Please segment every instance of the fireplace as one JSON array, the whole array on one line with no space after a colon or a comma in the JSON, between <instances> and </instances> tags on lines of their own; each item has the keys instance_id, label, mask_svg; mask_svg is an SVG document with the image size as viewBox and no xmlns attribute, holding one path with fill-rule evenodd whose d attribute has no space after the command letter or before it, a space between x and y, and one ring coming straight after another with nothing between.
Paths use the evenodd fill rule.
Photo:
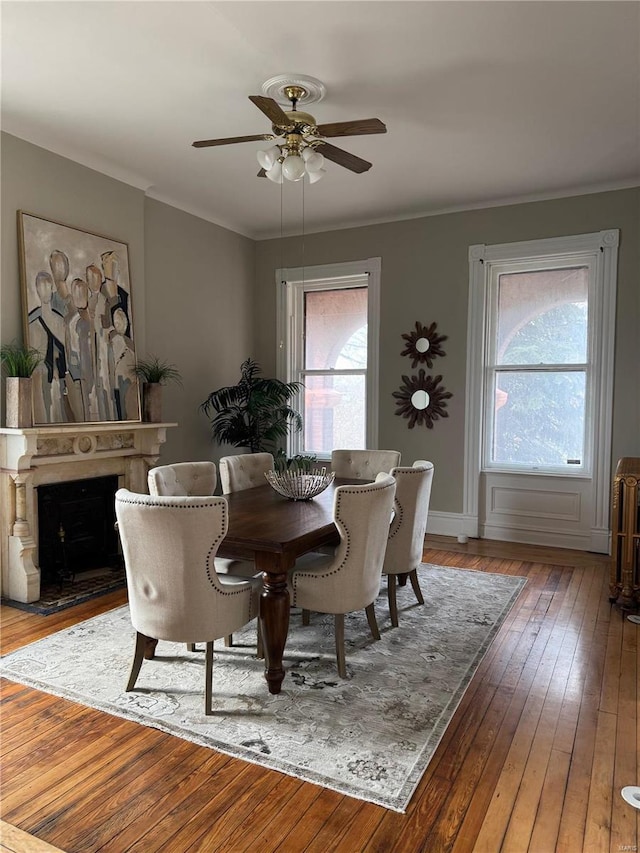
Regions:
<instances>
[{"instance_id":1,"label":"fireplace","mask_svg":"<svg viewBox=\"0 0 640 853\"><path fill-rule=\"evenodd\" d=\"M42 584L56 581L61 584L66 580L74 580L79 573L98 568L114 568L120 564L118 553L118 539L115 529L114 495L118 488L118 476L106 476L38 486L38 524L39 564Z\"/></svg>"},{"instance_id":2,"label":"fireplace","mask_svg":"<svg viewBox=\"0 0 640 853\"><path fill-rule=\"evenodd\" d=\"M177 424L136 422L110 422L91 424L64 424L24 429L0 428L0 555L2 596L16 601L28 603L39 600L41 580L51 577L59 581L61 572L79 573L99 562L106 568L117 551L117 535L113 529L113 496L118 486L140 493L147 492L147 471L157 462L161 446L166 439L166 429ZM98 494L93 494L92 480L109 481L102 494L103 484L98 485ZM45 543L39 541L42 534L40 515L45 529ZM48 486L54 489L47 497ZM62 525L64 548L60 535Z\"/></svg>"}]
</instances>

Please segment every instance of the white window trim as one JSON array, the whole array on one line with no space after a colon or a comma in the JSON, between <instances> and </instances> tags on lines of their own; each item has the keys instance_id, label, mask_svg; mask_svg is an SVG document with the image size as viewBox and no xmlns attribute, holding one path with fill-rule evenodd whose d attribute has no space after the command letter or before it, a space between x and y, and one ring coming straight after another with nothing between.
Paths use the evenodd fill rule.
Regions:
<instances>
[{"instance_id":1,"label":"white window trim","mask_svg":"<svg viewBox=\"0 0 640 853\"><path fill-rule=\"evenodd\" d=\"M345 286L352 286L367 275L368 301L368 332L367 339L368 357L367 374L366 447L374 449L378 447L380 295L381 258L370 258L361 261L278 269L275 274L277 293L276 343L277 347L276 364L278 378L288 382L294 379L294 365L300 363L300 348L302 344L302 329L298 328L294 309L296 289L326 289L328 280L344 279ZM290 456L300 451L300 434L293 433L288 438L287 451Z\"/></svg>"},{"instance_id":2,"label":"white window trim","mask_svg":"<svg viewBox=\"0 0 640 853\"><path fill-rule=\"evenodd\" d=\"M593 407L590 418L591 446L602 451L595 454L592 467L595 500L593 526L600 528L609 528L609 508L614 359L615 316L619 231L614 229L581 235L494 245L477 244L469 247L469 285L467 372L466 395L464 493L464 534L478 536L479 484L481 470L484 414L483 407L483 373L488 344L487 324L491 266L514 260L533 261L547 257L555 258L591 253L596 267L595 291L590 309L596 318L594 337L590 342L595 353L597 366L594 377L596 391L593 395ZM563 476L570 476L570 472L563 472Z\"/></svg>"},{"instance_id":3,"label":"white window trim","mask_svg":"<svg viewBox=\"0 0 640 853\"><path fill-rule=\"evenodd\" d=\"M569 469L565 466L554 466L546 465L542 468L528 464L494 462L490 461L495 411L487 411L481 460L481 470L488 471L518 473L537 473L575 477L592 477L593 423L591 407L597 386L596 377L591 367L593 360L591 356L586 364L575 363L563 365L556 363L536 365L538 371L553 370L580 371L586 374L586 394L588 405L585 411L585 428L583 457L580 464ZM485 368L494 363L494 374L500 370L519 369L521 365L495 365L495 354L492 349L496 339L498 284L500 276L506 273L523 272L532 272L549 269L548 255L536 259L530 258L525 261L485 261L486 276L485 285L488 290L487 297ZM582 254L553 257L553 269L584 267L588 269L589 290L588 294L589 316L598 316L594 308L598 303L598 259L595 254ZM593 324L589 321L589 334L588 347L589 353L598 353L597 334L594 334ZM483 374L483 382L487 379Z\"/></svg>"}]
</instances>

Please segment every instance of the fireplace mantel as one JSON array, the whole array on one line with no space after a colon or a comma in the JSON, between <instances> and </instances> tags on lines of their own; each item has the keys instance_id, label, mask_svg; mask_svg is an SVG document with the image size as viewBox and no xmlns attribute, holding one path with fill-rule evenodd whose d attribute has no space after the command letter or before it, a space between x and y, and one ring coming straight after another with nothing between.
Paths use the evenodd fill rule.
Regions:
<instances>
[{"instance_id":1,"label":"fireplace mantel","mask_svg":"<svg viewBox=\"0 0 640 853\"><path fill-rule=\"evenodd\" d=\"M147 471L157 463L161 445L166 441L166 429L178 425L174 423L110 422L95 424L64 424L23 429L0 428L0 505L2 524L0 534L0 547L2 594L7 598L26 603L38 600L40 596L40 572L38 566L38 549L37 486L44 484L84 479L114 474L118 476L118 485L140 493L147 493Z\"/></svg>"}]
</instances>

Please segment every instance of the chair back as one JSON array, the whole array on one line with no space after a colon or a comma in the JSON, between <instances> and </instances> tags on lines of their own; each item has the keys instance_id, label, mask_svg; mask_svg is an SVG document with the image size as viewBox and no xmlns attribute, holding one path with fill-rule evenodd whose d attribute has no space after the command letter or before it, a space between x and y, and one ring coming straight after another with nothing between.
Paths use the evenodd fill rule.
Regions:
<instances>
[{"instance_id":1,"label":"chair back","mask_svg":"<svg viewBox=\"0 0 640 853\"><path fill-rule=\"evenodd\" d=\"M210 461L177 463L153 468L148 472L148 486L150 495L159 496L209 496L215 493L217 482L216 464Z\"/></svg>"},{"instance_id":2,"label":"chair back","mask_svg":"<svg viewBox=\"0 0 640 853\"><path fill-rule=\"evenodd\" d=\"M115 495L115 507L125 564L131 620L136 631L152 638L182 642L210 642L237 629L235 613L233 627L229 628L228 623L239 590L223 587L215 571L214 558L227 529L228 517L226 500L222 497L201 496L185 497L142 496L121 488Z\"/></svg>"},{"instance_id":3,"label":"chair back","mask_svg":"<svg viewBox=\"0 0 640 853\"><path fill-rule=\"evenodd\" d=\"M383 570L385 574L407 573L417 568L422 561L434 467L430 461L418 460L410 467L399 467L392 469L391 475L396 479L395 514L389 533Z\"/></svg>"},{"instance_id":4,"label":"chair back","mask_svg":"<svg viewBox=\"0 0 640 853\"><path fill-rule=\"evenodd\" d=\"M338 487L335 492L334 505L334 520L340 536L340 543L336 549L334 558L321 570L312 573L321 582L313 584L313 589L306 583L304 608L329 613L346 613L365 608L373 602L379 593L383 563L396 486L394 478L381 472L374 483L363 485L347 485ZM291 580L293 595L292 605L296 605L295 595L296 583L305 573L303 569L294 573Z\"/></svg>"},{"instance_id":5,"label":"chair back","mask_svg":"<svg viewBox=\"0 0 640 853\"><path fill-rule=\"evenodd\" d=\"M265 472L274 469L274 458L272 454L266 452L223 457L219 461L219 468L222 491L224 495L234 492L266 484Z\"/></svg>"},{"instance_id":6,"label":"chair back","mask_svg":"<svg viewBox=\"0 0 640 853\"><path fill-rule=\"evenodd\" d=\"M389 473L393 467L400 464L401 455L399 451L381 450L333 450L331 457L331 470L335 472L336 477L349 477L357 479L374 480L379 472Z\"/></svg>"}]
</instances>

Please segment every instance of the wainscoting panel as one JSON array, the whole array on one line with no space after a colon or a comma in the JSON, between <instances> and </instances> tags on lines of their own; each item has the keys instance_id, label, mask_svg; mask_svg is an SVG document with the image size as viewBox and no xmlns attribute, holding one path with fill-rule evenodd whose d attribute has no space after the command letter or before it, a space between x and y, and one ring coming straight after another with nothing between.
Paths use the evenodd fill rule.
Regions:
<instances>
[{"instance_id":1,"label":"wainscoting panel","mask_svg":"<svg viewBox=\"0 0 640 853\"><path fill-rule=\"evenodd\" d=\"M492 485L490 495L491 512L513 517L548 519L559 521L580 522L580 514L581 496L579 492L563 492L538 489L506 487L499 485Z\"/></svg>"},{"instance_id":2,"label":"wainscoting panel","mask_svg":"<svg viewBox=\"0 0 640 853\"><path fill-rule=\"evenodd\" d=\"M608 552L609 530L595 528L592 501L592 482L587 478L574 478L533 474L526 477L518 474L487 472L481 475L479 526L479 535L483 538L585 550Z\"/></svg>"}]
</instances>

